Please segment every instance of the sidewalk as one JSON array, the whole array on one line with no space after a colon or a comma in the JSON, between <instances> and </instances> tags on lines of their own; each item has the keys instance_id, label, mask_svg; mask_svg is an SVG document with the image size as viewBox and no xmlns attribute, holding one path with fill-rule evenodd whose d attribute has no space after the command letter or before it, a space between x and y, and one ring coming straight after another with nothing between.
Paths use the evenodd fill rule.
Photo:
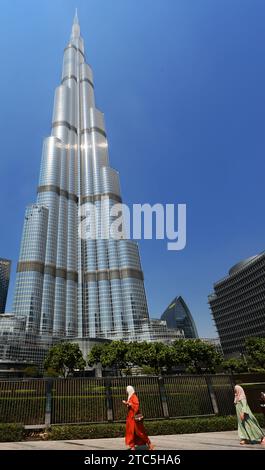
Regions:
<instances>
[{"instance_id":1,"label":"sidewalk","mask_svg":"<svg viewBox=\"0 0 265 470\"><path fill-rule=\"evenodd\" d=\"M265 450L265 446L257 445L252 445L240 446L237 431L225 431L227 432L204 433L173 435L167 435L151 437L151 441L155 446L155 450ZM0 451L5 450L91 450L127 450L123 438L105 438L103 439L91 439L75 440L53 441L34 441L18 442L0 443Z\"/></svg>"}]
</instances>

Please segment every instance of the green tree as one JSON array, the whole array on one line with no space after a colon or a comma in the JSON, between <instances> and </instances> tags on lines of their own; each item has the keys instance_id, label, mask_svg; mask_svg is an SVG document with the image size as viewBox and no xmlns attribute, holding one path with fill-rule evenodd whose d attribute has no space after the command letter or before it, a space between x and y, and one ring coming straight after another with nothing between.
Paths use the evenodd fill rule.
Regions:
<instances>
[{"instance_id":1,"label":"green tree","mask_svg":"<svg viewBox=\"0 0 265 470\"><path fill-rule=\"evenodd\" d=\"M250 365L256 367L263 369L265 369L265 338L255 337L251 338L248 338L245 343L245 347L247 355L248 356Z\"/></svg>"},{"instance_id":2,"label":"green tree","mask_svg":"<svg viewBox=\"0 0 265 470\"><path fill-rule=\"evenodd\" d=\"M173 347L159 342L150 343L144 342L134 342L126 343L122 341L113 341L111 343L93 347L88 356L88 364L93 365L100 362L103 368L114 367L119 370L125 371L126 375L130 375L132 367L142 367L146 366L152 369L157 374L161 373L163 369L169 370L175 364L175 351Z\"/></svg>"},{"instance_id":3,"label":"green tree","mask_svg":"<svg viewBox=\"0 0 265 470\"><path fill-rule=\"evenodd\" d=\"M128 368L128 360L126 356L128 349L128 343L123 342L125 341L120 341L116 340L108 344L101 358L101 362L103 367L114 367L118 370L120 370Z\"/></svg>"},{"instance_id":4,"label":"green tree","mask_svg":"<svg viewBox=\"0 0 265 470\"><path fill-rule=\"evenodd\" d=\"M126 355L127 367L141 367L144 365L150 365L146 363L146 356L148 351L149 345L149 343L145 342L147 341L141 342L134 341L129 343L128 342Z\"/></svg>"},{"instance_id":5,"label":"green tree","mask_svg":"<svg viewBox=\"0 0 265 470\"><path fill-rule=\"evenodd\" d=\"M184 340L180 339L181 340L177 340L173 343L174 355L174 365L177 366L187 367L190 365L192 361L190 357L189 348L189 342L187 345L188 340Z\"/></svg>"},{"instance_id":6,"label":"green tree","mask_svg":"<svg viewBox=\"0 0 265 470\"><path fill-rule=\"evenodd\" d=\"M234 373L240 373L247 372L248 370L248 366L244 360L243 359L231 358L230 359L224 360L222 361L221 365L221 369L227 372Z\"/></svg>"},{"instance_id":7,"label":"green tree","mask_svg":"<svg viewBox=\"0 0 265 470\"><path fill-rule=\"evenodd\" d=\"M221 354L217 352L216 348L212 345L206 342L199 339L179 339L174 342L175 354L175 364L184 364L186 372L199 374L204 373L214 373L217 366L221 363L222 359Z\"/></svg>"},{"instance_id":8,"label":"green tree","mask_svg":"<svg viewBox=\"0 0 265 470\"><path fill-rule=\"evenodd\" d=\"M130 368L130 364L126 356L128 349L128 344L123 341L117 341L119 340L108 343L105 343L101 345L95 345L91 350L89 354L87 359L90 366L100 363L103 368L115 368L119 370Z\"/></svg>"},{"instance_id":9,"label":"green tree","mask_svg":"<svg viewBox=\"0 0 265 470\"><path fill-rule=\"evenodd\" d=\"M174 363L175 358L173 354L172 355L173 350L171 350L169 346L164 343L160 342L155 342L151 343L146 343L145 347L143 360L141 365L145 365L153 368L156 374L161 374L163 370L171 367Z\"/></svg>"},{"instance_id":10,"label":"green tree","mask_svg":"<svg viewBox=\"0 0 265 470\"><path fill-rule=\"evenodd\" d=\"M73 373L75 369L83 370L86 364L83 358L82 353L77 343L62 342L51 347L46 358L44 362L44 368L46 369L51 368L57 372L65 378L69 375Z\"/></svg>"},{"instance_id":11,"label":"green tree","mask_svg":"<svg viewBox=\"0 0 265 470\"><path fill-rule=\"evenodd\" d=\"M96 346L92 349L88 356L88 364L93 365L97 363L101 363L102 367L114 367L119 370L125 370L128 375L133 367L138 367L143 368L146 366L156 374L160 374L165 371L170 372L174 366L184 366L187 372L199 373L206 372L214 372L216 367L221 361L221 357L213 345L199 340L176 340L172 346L161 342L156 342L150 343L146 342L134 342L126 343L122 341L114 341L108 344Z\"/></svg>"},{"instance_id":12,"label":"green tree","mask_svg":"<svg viewBox=\"0 0 265 470\"><path fill-rule=\"evenodd\" d=\"M87 360L88 365L92 367L92 366L96 364L101 363L103 355L104 355L104 351L108 345L108 343L104 343L100 344L93 346L90 352L88 353Z\"/></svg>"}]
</instances>

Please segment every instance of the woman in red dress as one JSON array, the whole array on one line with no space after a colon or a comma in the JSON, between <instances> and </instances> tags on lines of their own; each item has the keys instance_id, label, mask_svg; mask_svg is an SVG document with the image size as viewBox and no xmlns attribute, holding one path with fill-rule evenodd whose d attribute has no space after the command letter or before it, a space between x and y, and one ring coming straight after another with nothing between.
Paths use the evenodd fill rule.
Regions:
<instances>
[{"instance_id":1,"label":"woman in red dress","mask_svg":"<svg viewBox=\"0 0 265 470\"><path fill-rule=\"evenodd\" d=\"M149 450L153 450L154 446L152 445L150 440L146 433L142 420L139 421L135 420L135 415L140 414L139 407L139 401L134 389L132 386L128 386L127 389L128 398L127 401L123 400L123 403L127 406L128 410L126 421L126 425L125 442L131 450L135 450L135 446L146 445Z\"/></svg>"}]
</instances>

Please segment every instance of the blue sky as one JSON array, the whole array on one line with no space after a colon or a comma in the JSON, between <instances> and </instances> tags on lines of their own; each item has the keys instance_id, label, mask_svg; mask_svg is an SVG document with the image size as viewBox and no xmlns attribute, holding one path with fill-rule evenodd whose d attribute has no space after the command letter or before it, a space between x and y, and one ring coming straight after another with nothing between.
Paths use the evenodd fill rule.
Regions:
<instances>
[{"instance_id":1,"label":"blue sky","mask_svg":"<svg viewBox=\"0 0 265 470\"><path fill-rule=\"evenodd\" d=\"M87 61L93 66L97 107L104 112L109 142L110 164L120 172L123 201L130 203L187 203L187 247L181 252L167 251L166 241L140 241L140 247L150 314L158 318L175 295L182 295L193 313L200 335L206 337L216 336L207 304L207 296L212 290L213 282L225 276L229 268L240 260L265 250L264 204L265 106L265 2L261 0L31 0L1 0L1 51L0 106L1 138L0 171L0 256L13 259L13 268L7 310L11 312L16 263L18 258L25 206L35 201L43 138L50 134L54 90L60 80L63 50L69 37L74 10L78 8L82 34L85 41Z\"/></svg>"}]
</instances>

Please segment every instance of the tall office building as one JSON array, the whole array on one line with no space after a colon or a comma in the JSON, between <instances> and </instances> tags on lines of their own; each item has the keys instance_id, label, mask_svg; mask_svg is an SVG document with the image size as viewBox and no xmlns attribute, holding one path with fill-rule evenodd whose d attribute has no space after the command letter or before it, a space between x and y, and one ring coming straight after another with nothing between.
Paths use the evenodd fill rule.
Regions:
<instances>
[{"instance_id":1,"label":"tall office building","mask_svg":"<svg viewBox=\"0 0 265 470\"><path fill-rule=\"evenodd\" d=\"M56 90L55 95L51 135L44 140L37 201L26 209L14 298L13 313L26 319L26 331L41 337L50 336L57 338L135 338L149 319L142 272L137 244L125 238L118 240L104 236L80 237L78 229L80 221L89 210L90 233L100 234L105 230L105 221L114 205L121 202L119 175L108 163L108 146L103 114L95 105L92 70L85 60L84 46L76 13L74 20L70 40L64 51L63 66L61 83ZM93 216L91 209L92 204L103 217Z\"/></svg>"},{"instance_id":2,"label":"tall office building","mask_svg":"<svg viewBox=\"0 0 265 470\"><path fill-rule=\"evenodd\" d=\"M11 261L3 258L0 258L0 314L4 313L5 311L6 302L8 291L10 276Z\"/></svg>"},{"instance_id":3,"label":"tall office building","mask_svg":"<svg viewBox=\"0 0 265 470\"><path fill-rule=\"evenodd\" d=\"M222 348L225 355L238 355L244 352L245 340L250 337L265 337L265 252L260 254L247 259L238 263L229 270L229 275L214 284L214 292L208 298L214 321L219 335Z\"/></svg>"},{"instance_id":4,"label":"tall office building","mask_svg":"<svg viewBox=\"0 0 265 470\"><path fill-rule=\"evenodd\" d=\"M170 304L162 315L160 320L165 320L168 328L172 329L176 329L183 332L185 338L198 338L198 334L196 326L191 313L187 305L184 300L181 296L177 296Z\"/></svg>"}]
</instances>

